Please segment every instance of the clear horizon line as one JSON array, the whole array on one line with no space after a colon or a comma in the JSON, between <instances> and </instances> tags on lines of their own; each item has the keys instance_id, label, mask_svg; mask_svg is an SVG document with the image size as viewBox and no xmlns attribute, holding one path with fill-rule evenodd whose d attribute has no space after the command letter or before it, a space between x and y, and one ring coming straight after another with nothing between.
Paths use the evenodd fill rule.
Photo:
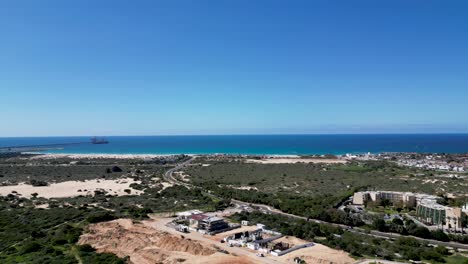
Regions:
<instances>
[{"instance_id":1,"label":"clear horizon line","mask_svg":"<svg viewBox=\"0 0 468 264\"><path fill-rule=\"evenodd\" d=\"M133 135L127 135L123 134L117 135L72 135L68 136L64 135L38 136L0 136L0 138L35 138L68 137L95 137L93 136L102 137L155 137L159 136L163 137L180 136L293 136L322 135L464 135L468 134L468 132L414 132L394 133L390 133L378 132L376 133L249 133L227 134L161 134Z\"/></svg>"}]
</instances>

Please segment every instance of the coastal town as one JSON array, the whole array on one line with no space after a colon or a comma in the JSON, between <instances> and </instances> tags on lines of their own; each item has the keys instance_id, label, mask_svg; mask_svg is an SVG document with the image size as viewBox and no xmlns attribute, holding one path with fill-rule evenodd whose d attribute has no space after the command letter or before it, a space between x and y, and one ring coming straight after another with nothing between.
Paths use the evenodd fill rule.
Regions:
<instances>
[{"instance_id":1,"label":"coastal town","mask_svg":"<svg viewBox=\"0 0 468 264\"><path fill-rule=\"evenodd\" d=\"M382 153L374 154L369 153L365 154L347 154L339 156L344 159L355 160L387 160L397 162L398 165L431 170L450 172L465 172L468 168L468 155L464 154L453 154L409 153Z\"/></svg>"}]
</instances>

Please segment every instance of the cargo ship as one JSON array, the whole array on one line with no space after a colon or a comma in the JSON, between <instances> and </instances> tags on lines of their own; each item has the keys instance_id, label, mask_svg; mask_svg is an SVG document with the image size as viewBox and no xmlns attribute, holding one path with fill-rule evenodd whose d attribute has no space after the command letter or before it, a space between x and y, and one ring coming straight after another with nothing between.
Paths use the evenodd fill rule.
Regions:
<instances>
[{"instance_id":1,"label":"cargo ship","mask_svg":"<svg viewBox=\"0 0 468 264\"><path fill-rule=\"evenodd\" d=\"M106 140L107 139L94 137L92 138L91 139L91 143L94 144L107 144L110 142Z\"/></svg>"}]
</instances>

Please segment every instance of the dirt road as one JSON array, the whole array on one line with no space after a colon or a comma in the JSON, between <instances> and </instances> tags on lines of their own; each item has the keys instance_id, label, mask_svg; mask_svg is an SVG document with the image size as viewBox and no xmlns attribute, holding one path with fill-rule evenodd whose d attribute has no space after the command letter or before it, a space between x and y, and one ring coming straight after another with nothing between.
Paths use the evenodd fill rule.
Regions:
<instances>
[{"instance_id":1,"label":"dirt road","mask_svg":"<svg viewBox=\"0 0 468 264\"><path fill-rule=\"evenodd\" d=\"M256 253L245 248L231 247L227 246L225 243L221 243L213 240L200 233L196 232L185 233L181 233L170 227L165 225L169 223L174 219L170 218L161 218L159 219L155 219L155 221L143 221L143 224L161 231L167 232L174 235L178 236L183 235L184 237L218 247L234 255L241 256L245 256L249 258L254 263L267 263L272 264L285 263L274 259L276 257L272 256L260 257L256 256Z\"/></svg>"}]
</instances>

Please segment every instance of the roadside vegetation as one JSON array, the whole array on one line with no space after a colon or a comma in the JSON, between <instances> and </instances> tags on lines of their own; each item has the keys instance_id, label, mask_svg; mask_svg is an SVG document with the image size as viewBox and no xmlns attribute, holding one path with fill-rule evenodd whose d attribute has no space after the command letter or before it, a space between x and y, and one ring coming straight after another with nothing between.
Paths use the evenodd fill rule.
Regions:
<instances>
[{"instance_id":1,"label":"roadside vegetation","mask_svg":"<svg viewBox=\"0 0 468 264\"><path fill-rule=\"evenodd\" d=\"M451 234L447 235L440 231L431 231L424 227L420 227L410 221L400 223L388 223L382 220L383 214L391 211L401 212L405 208L398 208L392 205L374 206L376 210L382 208L382 214L357 214L349 210L339 210L338 207L357 191L369 189L382 190L409 191L436 194L439 187L437 183L426 182L426 177L434 177L433 172L424 171L408 168L400 167L391 162L383 161L354 162L347 164L306 164L302 163L290 164L260 164L246 163L241 160L221 160L212 161L203 159L204 166L194 165L184 171L190 175L191 182L204 188L226 199L235 199L250 203L266 204L287 213L324 221L402 234L443 241L454 241L462 243L468 243L468 236ZM442 197L446 204L463 204L466 200ZM294 182L294 187L285 188L289 182ZM455 185L465 184L462 178ZM363 215L371 219L363 219ZM274 190L280 186L280 191Z\"/></svg>"},{"instance_id":2,"label":"roadside vegetation","mask_svg":"<svg viewBox=\"0 0 468 264\"><path fill-rule=\"evenodd\" d=\"M404 237L394 240L372 237L343 230L338 227L295 219L279 215L266 215L259 212L255 211L251 213L245 212L235 214L231 217L233 221L239 222L243 220L248 220L252 224L260 223L267 224L268 228L280 232L285 235L295 236L299 238L312 241L323 244L332 248L346 251L356 258L374 258L376 257L388 260L397 260L428 261L432 263L460 263L464 264L468 263L468 258L464 257L456 252L451 252L444 247L434 247L410 237Z\"/></svg>"}]
</instances>

